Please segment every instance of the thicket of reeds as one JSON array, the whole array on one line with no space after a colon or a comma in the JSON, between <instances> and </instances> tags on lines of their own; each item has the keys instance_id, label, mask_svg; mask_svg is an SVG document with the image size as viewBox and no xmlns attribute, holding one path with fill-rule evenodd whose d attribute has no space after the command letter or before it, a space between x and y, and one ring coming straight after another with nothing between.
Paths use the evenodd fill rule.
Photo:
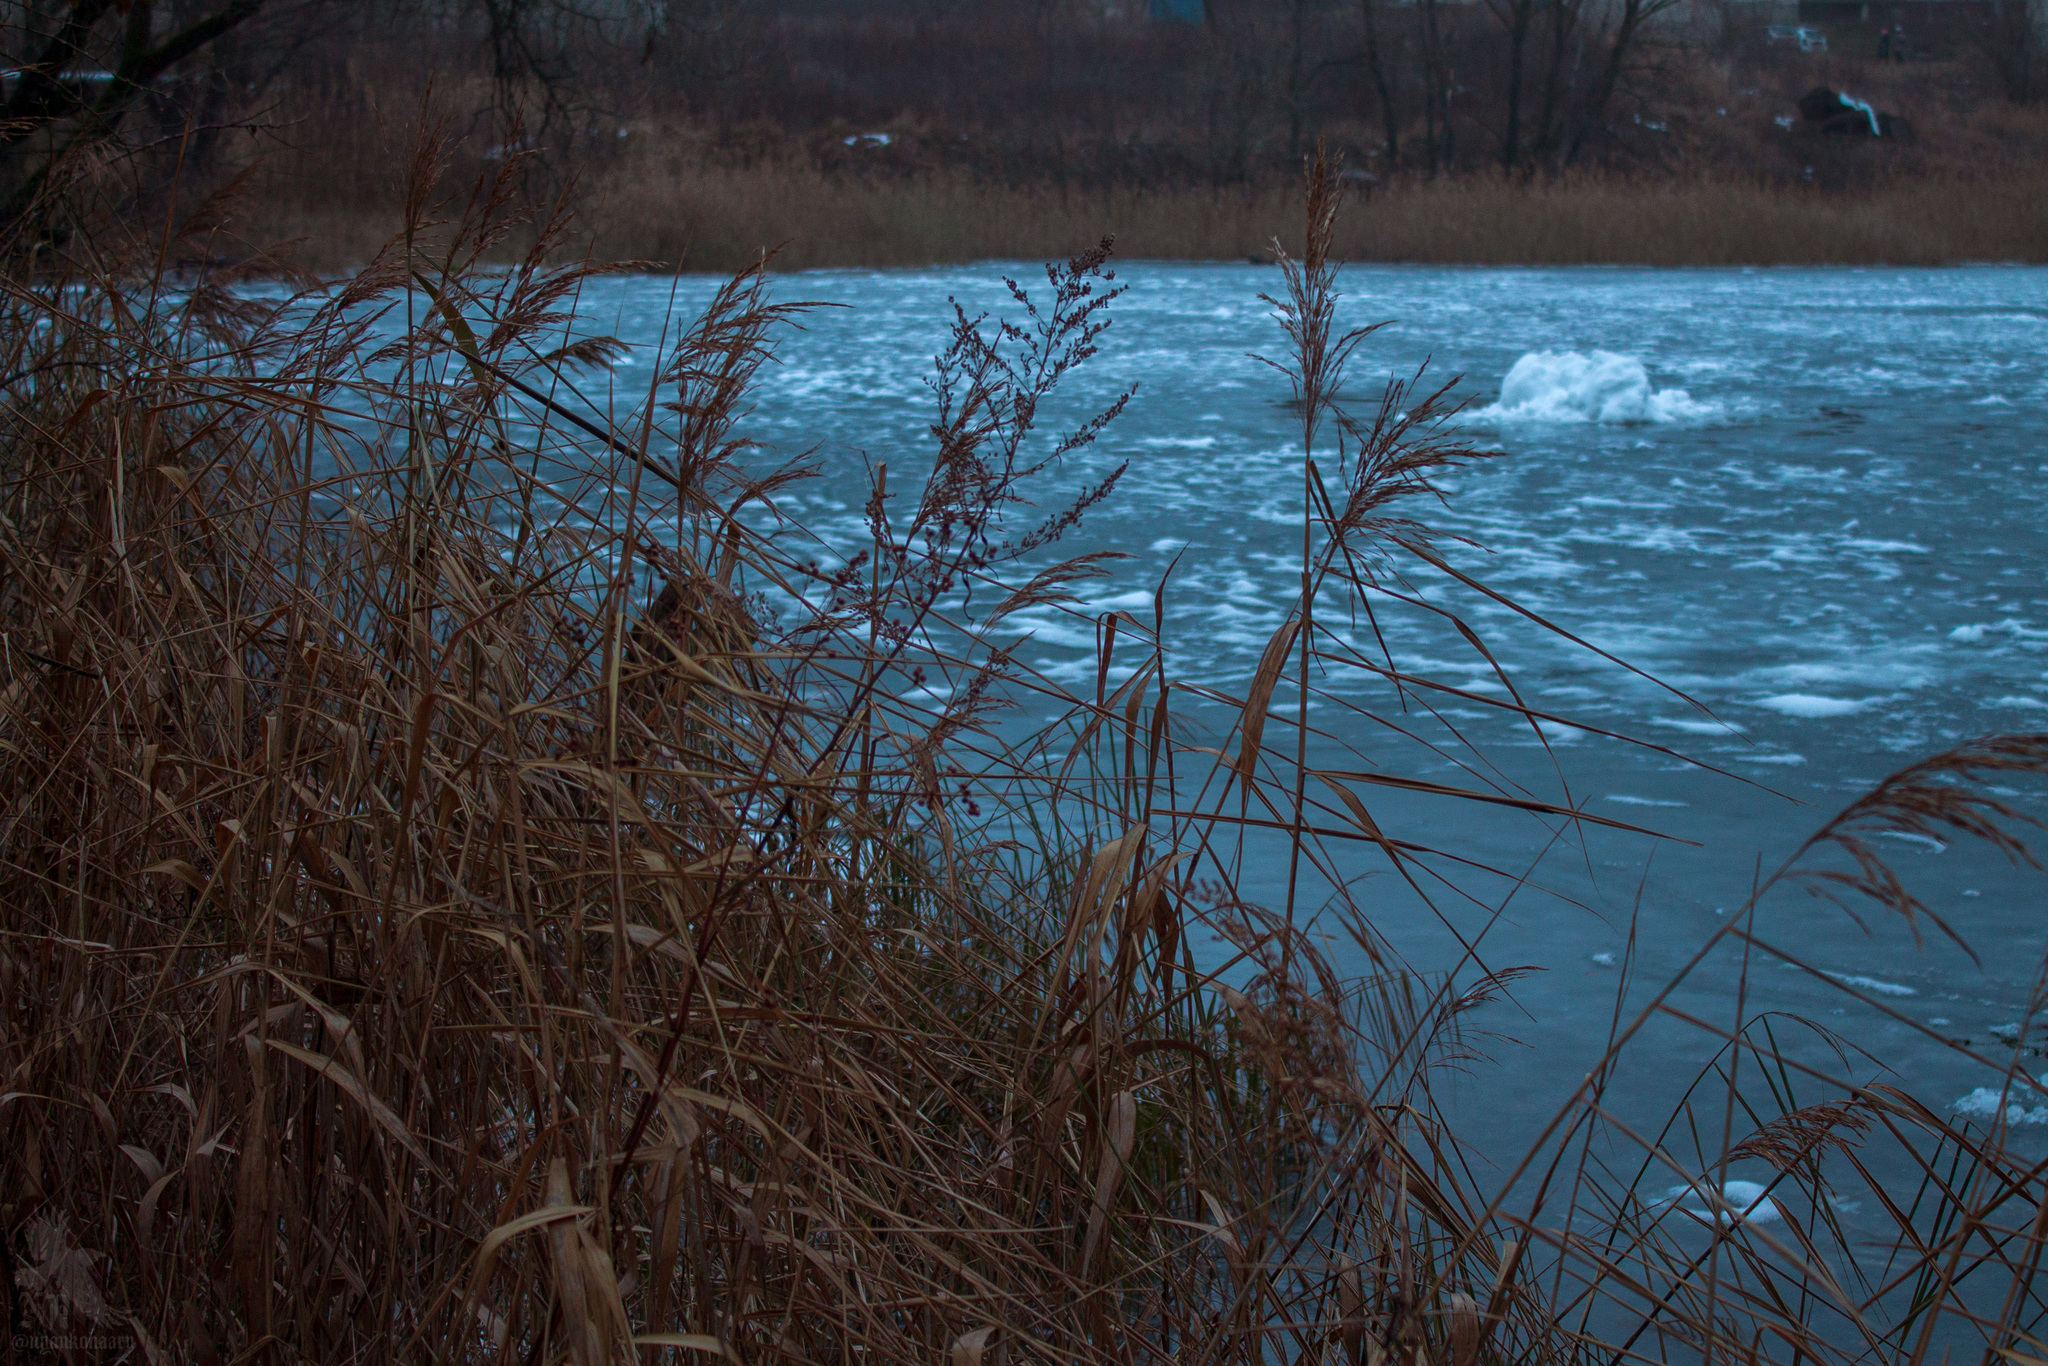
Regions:
<instances>
[{"instance_id":1,"label":"thicket of reeds","mask_svg":"<svg viewBox=\"0 0 2048 1366\"><path fill-rule=\"evenodd\" d=\"M1475 1178L1435 1099L1472 1007L1512 987L1469 961L1420 975L1382 953L1360 860L1437 894L1443 857L1414 838L1378 723L1446 696L1338 630L1475 590L1427 527L1440 472L1471 460L1424 386L1356 415L1336 403L1355 337L1332 333L1337 184L1322 163L1308 181L1304 259L1286 262L1274 351L1303 415L1302 597L1236 695L1226 743L1202 743L1158 613L1105 616L1097 687L1063 698L1009 654L1002 620L1112 568L1059 547L1117 481L1053 499L1058 466L1116 414L1040 431L1064 379L1095 356L1116 292L1100 249L1016 288L1005 323L962 315L935 370L929 446L872 469L868 547L832 559L773 509L804 468L764 468L745 440L749 387L801 306L776 299L758 262L630 371L574 321L585 265L557 265L558 226L508 271L479 269L510 230L508 177L441 201L433 143L415 161L403 230L348 280L299 291L163 270L219 220L206 205L129 258L82 243L0 281L0 620L0 1251L17 1354L165 1361L1342 1362L1924 1361L2039 1357L2048 1172L1990 1132L1780 1047L1794 1026L1730 1010L1724 1051L1673 1115L1610 1114L1605 1088L1678 984L1617 1004L1608 1049L1510 1180ZM1869 914L1929 915L1876 856L1874 829L1981 837L2017 856L2016 811L1985 790L2048 765L2048 736L1991 737L1908 768L1828 822L1700 952L1746 939L1757 902L1802 879ZM1067 712L1028 741L999 741L992 711L1022 688ZM1468 794L1570 830L1593 817L1497 787L1477 769ZM1853 1190L1892 1221L1885 1247L1853 1244L1828 1196ZM1241 881L1237 851L1258 835L1286 841L1285 884ZM1348 932L1371 976L1343 976L1310 928ZM1386 711L1329 688L1329 670L1377 678Z\"/></svg>"},{"instance_id":2,"label":"thicket of reeds","mask_svg":"<svg viewBox=\"0 0 2048 1366\"><path fill-rule=\"evenodd\" d=\"M1973 261L2040 261L2048 251L2048 182L2030 171L2005 179L1907 181L1859 192L1835 192L1718 180L1666 182L1582 177L1530 184L1491 178L1399 182L1356 205L1334 234L1331 252L1344 261L1454 264L1818 265L1823 264L1929 265ZM803 168L750 167L631 175L590 187L591 249L601 258L676 262L696 268L737 269L777 242L789 266L915 265L942 262L1031 259L1046 251L1082 251L1096 225L1114 225L1120 254L1135 258L1189 260L1269 259L1271 238L1300 221L1304 206L1298 192L1278 186L1258 191L1205 189L1058 191L1049 187L1011 189L944 175L901 182L859 180Z\"/></svg>"},{"instance_id":3,"label":"thicket of reeds","mask_svg":"<svg viewBox=\"0 0 2048 1366\"><path fill-rule=\"evenodd\" d=\"M1297 188L1004 186L957 171L874 179L800 164L705 165L680 154L637 157L577 184L578 251L602 259L721 271L742 270L776 245L775 269L909 266L981 260L1021 260L1082 251L1112 225L1120 256L1141 260L1270 260L1269 242L1301 221L1303 202ZM1343 261L1440 264L1897 265L2040 261L2048 251L2048 181L2030 169L2003 177L1903 179L1856 191L1705 178L1669 181L1582 176L1530 183L1492 177L1401 181L1371 190L1337 228L1331 251ZM237 214L221 247L238 253L240 242L300 239L295 258L322 271L354 270L380 250L388 214L378 201L322 191L310 203L286 196Z\"/></svg>"}]
</instances>

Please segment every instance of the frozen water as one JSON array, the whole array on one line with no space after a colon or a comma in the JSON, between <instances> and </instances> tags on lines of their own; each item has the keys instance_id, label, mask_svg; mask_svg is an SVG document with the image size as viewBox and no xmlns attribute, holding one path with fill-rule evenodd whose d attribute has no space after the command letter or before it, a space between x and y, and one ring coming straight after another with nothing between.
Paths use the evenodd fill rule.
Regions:
<instances>
[{"instance_id":1,"label":"frozen water","mask_svg":"<svg viewBox=\"0 0 2048 1366\"><path fill-rule=\"evenodd\" d=\"M1552 726L1550 746L1492 706L1508 696L1448 618L1380 613L1393 663L1471 693L1397 697L1362 673L1321 672L1309 763L1328 769L1374 768L1462 786L1485 784L1677 837L1673 842L1381 791L1370 808L1385 831L1528 877L1524 884L1440 866L1462 892L1425 907L1358 841L1324 851L1406 962L1427 973L1461 962L1468 931L1485 961L1549 967L1517 983L1513 1035L1531 1061L1473 1071L1471 1109L1483 1125L1554 1113L1559 1079L1580 1077L1606 1036L1621 975L1589 961L1584 926L1639 927L1629 955L1636 980L1661 983L1747 898L1758 861L1768 870L1860 792L1915 759L1989 730L2037 729L2048 700L2047 268L1681 270L1347 267L1336 326L1394 320L1364 342L1345 381L1353 412L1371 413L1387 379L1427 372L1487 417L1458 436L1502 453L1455 472L1448 506L1410 502L1460 569L1682 691L1682 698L1541 631L1505 608L1425 575L1415 591L1460 612L1535 708L1665 747L1658 750ZM1123 416L1063 462L1014 530L1129 463L1113 500L1091 510L1061 548L1128 555L1068 608L1038 607L1002 624L1025 664L1093 700L1099 612L1127 611L1146 626L1162 578L1169 674L1186 743L1227 749L1228 709L1201 710L1197 688L1239 696L1300 584L1301 424L1282 379L1247 355L1281 356L1282 337L1256 296L1276 285L1270 268L1142 262L1119 265L1113 327L1045 414L1047 430L1070 427L1137 385ZM973 312L1015 313L999 277L1031 278L1015 263L922 270L817 272L776 284L779 297L834 302L784 337L744 430L767 464L808 455L825 477L799 491L819 559L868 552L867 471L887 461L891 483L932 466L930 358L945 345L949 296ZM2026 1008L2041 950L2039 875L1958 840L1925 890L1929 908L1978 955L1975 962L1922 922L1866 915L1868 934L1835 908L1794 893L1763 907L1763 937L1777 949L1921 995L1890 1002L2011 1019ZM1856 1018L1852 1040L1936 1109L1956 1096L1952 1049L1874 1015L1811 973L1750 974L1749 1009ZM671 281L592 280L582 302L590 328L647 344L663 331ZM1739 964L1711 961L1687 980L1700 1019L1731 1016ZM1381 648L1362 603L1319 603L1318 621L1373 660ZM1665 1039L1642 1085L1652 1090L1712 1056ZM1246 894L1277 906L1286 880L1254 855L1246 864ZM1879 839L1876 849L1924 869L1938 845ZM1124 629L1114 666L1137 668L1148 644ZM679 308L699 308L717 282L685 278ZM1042 720L1047 705L1025 695L1003 725ZM1327 431L1315 454L1327 480L1340 478ZM1999 799L2034 817L2048 808L2026 791ZM1276 708L1267 741L1291 754L1291 739Z\"/></svg>"}]
</instances>

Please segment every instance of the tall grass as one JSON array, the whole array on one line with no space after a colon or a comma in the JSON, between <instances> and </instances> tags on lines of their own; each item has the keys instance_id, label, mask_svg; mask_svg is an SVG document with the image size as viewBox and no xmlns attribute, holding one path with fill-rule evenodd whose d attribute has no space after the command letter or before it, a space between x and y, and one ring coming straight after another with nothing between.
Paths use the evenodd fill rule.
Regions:
<instances>
[{"instance_id":1,"label":"tall grass","mask_svg":"<svg viewBox=\"0 0 2048 1366\"><path fill-rule=\"evenodd\" d=\"M1723 1057L1673 1116L1610 1115L1606 1082L1673 1005L1675 982L1616 1016L1609 1049L1511 1179L1480 1184L1435 1099L1473 1009L1509 986L1469 961L1448 975L1340 974L1295 898L1237 877L1245 844L1277 829L1295 876L1339 889L1318 922L1379 956L1384 942L1335 869L1368 857L1433 895L1441 855L1402 835L1403 780L1359 736L1382 718L1327 682L1331 670L1375 677L1391 705L1425 706L1445 689L1348 645L1327 612L1447 611L1415 583L1479 593L1427 527L1439 472L1470 460L1426 389L1396 384L1363 416L1338 407L1336 181L1319 162L1277 340L1304 416L1302 595L1238 696L1180 682L1160 612L1102 618L1096 688L1063 696L999 646L1004 617L1066 598L1107 563L1059 548L1119 477L1057 499L1053 477L1119 410L1042 432L1067 376L1095 359L1117 292L1102 248L1014 288L1005 325L961 313L934 373L930 444L910 468L873 468L865 547L826 557L775 505L806 468L764 468L744 438L749 391L802 305L775 301L759 259L630 372L612 339L579 335L559 224L538 224L510 269L512 171L442 204L433 143L413 163L402 231L343 283L288 295L163 270L219 219L209 206L132 260L75 253L65 272L5 279L0 815L0 1258L23 1351L66 1335L120 1338L148 1361L518 1360L1408 1362L1930 1359L2036 1355L2045 1173L2002 1141L1779 1046L1787 1025L1736 1013ZM2048 736L1991 738L1909 768L1841 813L1775 877L1927 919L1874 853L1872 829L1961 832L2022 854L1986 775L2009 783L2048 764ZM1850 1242L1826 1193L1862 1178L1895 1225L1882 1264ZM1021 688L1065 714L1026 741L1003 742L993 712ZM1570 827L1595 820L1474 775L1466 795ZM1760 1173L1778 1220L1723 1201L1730 1170ZM1237 719L1220 747L1194 731L1189 711L1220 699ZM1354 753L1356 762L1312 769L1307 726ZM1755 936L1751 904L1700 952Z\"/></svg>"}]
</instances>

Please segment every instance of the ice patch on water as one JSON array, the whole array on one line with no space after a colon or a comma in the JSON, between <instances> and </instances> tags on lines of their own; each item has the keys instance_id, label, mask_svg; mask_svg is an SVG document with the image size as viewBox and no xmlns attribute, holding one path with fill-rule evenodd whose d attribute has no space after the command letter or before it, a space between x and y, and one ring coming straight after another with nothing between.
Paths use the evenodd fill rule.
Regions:
<instances>
[{"instance_id":1,"label":"ice patch on water","mask_svg":"<svg viewBox=\"0 0 2048 1366\"><path fill-rule=\"evenodd\" d=\"M1689 806L1686 801L1656 799L1624 794L1608 794L1602 800L1620 804L1640 806L1677 808Z\"/></svg>"},{"instance_id":2,"label":"ice patch on water","mask_svg":"<svg viewBox=\"0 0 2048 1366\"><path fill-rule=\"evenodd\" d=\"M2009 695L1990 700L1986 705L1993 706L2003 706L2026 709L2036 709L2048 707L2048 701L2035 697L2020 695Z\"/></svg>"},{"instance_id":3,"label":"ice patch on water","mask_svg":"<svg viewBox=\"0 0 2048 1366\"><path fill-rule=\"evenodd\" d=\"M1087 607L1091 613L1098 614L1109 611L1124 610L1149 609L1154 606L1154 592L1144 589L1134 589L1122 593L1088 602Z\"/></svg>"},{"instance_id":4,"label":"ice patch on water","mask_svg":"<svg viewBox=\"0 0 2048 1366\"><path fill-rule=\"evenodd\" d=\"M1799 693L1787 693L1760 699L1758 705L1786 715L1807 719L1823 719L1847 715L1861 710L1870 703L1866 700L1853 700Z\"/></svg>"},{"instance_id":5,"label":"ice patch on water","mask_svg":"<svg viewBox=\"0 0 2048 1366\"><path fill-rule=\"evenodd\" d=\"M1663 1207L1678 1203L1681 1212L1705 1222L1746 1222L1760 1224L1773 1222L1782 1217L1776 1203L1766 1194L1764 1185L1752 1181L1732 1180L1722 1185L1717 1197L1711 1181L1703 1181L1695 1186L1673 1186L1653 1207Z\"/></svg>"},{"instance_id":6,"label":"ice patch on water","mask_svg":"<svg viewBox=\"0 0 2048 1366\"><path fill-rule=\"evenodd\" d=\"M1853 538L1843 542L1844 548L1882 554L1926 554L1931 553L1928 547L1905 541Z\"/></svg>"},{"instance_id":7,"label":"ice patch on water","mask_svg":"<svg viewBox=\"0 0 2048 1366\"><path fill-rule=\"evenodd\" d=\"M1527 353L1514 363L1504 379L1499 401L1472 414L1478 420L1496 423L1561 422L1638 423L1699 425L1722 417L1721 405L1693 400L1684 388L1654 389L1643 363L1631 357L1599 350L1586 354L1573 351Z\"/></svg>"},{"instance_id":8,"label":"ice patch on water","mask_svg":"<svg viewBox=\"0 0 2048 1366\"><path fill-rule=\"evenodd\" d=\"M1733 723L1695 718L1652 718L1652 724L1693 734L1711 735L1741 734L1745 728Z\"/></svg>"},{"instance_id":9,"label":"ice patch on water","mask_svg":"<svg viewBox=\"0 0 2048 1366\"><path fill-rule=\"evenodd\" d=\"M2012 406L2011 401L2002 395L1994 393L1973 401L1973 406L1999 406L2008 407Z\"/></svg>"},{"instance_id":10,"label":"ice patch on water","mask_svg":"<svg viewBox=\"0 0 2048 1366\"><path fill-rule=\"evenodd\" d=\"M1028 632L1028 638L1037 644L1093 651L1099 643L1094 633L1077 630L1063 621L1046 619L1028 612L1018 612L1010 619L1010 627Z\"/></svg>"},{"instance_id":11,"label":"ice patch on water","mask_svg":"<svg viewBox=\"0 0 2048 1366\"><path fill-rule=\"evenodd\" d=\"M1969 623L1955 627L1947 635L1951 642L1967 644L1982 643L1996 632L2021 641L2036 641L2048 636L2048 632L2028 626L2024 621L2009 617L1996 622Z\"/></svg>"},{"instance_id":12,"label":"ice patch on water","mask_svg":"<svg viewBox=\"0 0 2048 1366\"><path fill-rule=\"evenodd\" d=\"M1999 1119L2002 1105L2004 1122L2009 1126L2035 1126L2048 1125L2048 1105L2027 1106L2009 1103L2011 1093L1980 1086L1952 1104L1951 1109L1964 1117L1995 1121Z\"/></svg>"},{"instance_id":13,"label":"ice patch on water","mask_svg":"<svg viewBox=\"0 0 2048 1366\"><path fill-rule=\"evenodd\" d=\"M1917 990L1905 985L1887 982L1866 976L1828 971L1824 975L1846 986L1882 995L1907 997L1917 995Z\"/></svg>"}]
</instances>

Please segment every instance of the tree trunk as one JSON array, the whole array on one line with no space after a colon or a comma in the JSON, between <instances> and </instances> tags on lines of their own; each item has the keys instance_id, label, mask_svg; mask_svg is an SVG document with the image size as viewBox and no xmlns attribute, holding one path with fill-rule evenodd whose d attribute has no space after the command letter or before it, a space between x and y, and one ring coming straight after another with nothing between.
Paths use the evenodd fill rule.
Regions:
<instances>
[{"instance_id":1,"label":"tree trunk","mask_svg":"<svg viewBox=\"0 0 2048 1366\"><path fill-rule=\"evenodd\" d=\"M1289 163L1299 160L1302 154L1302 138L1306 92L1310 77L1303 75L1306 56L1306 0L1293 0L1290 16L1290 48L1286 91L1289 122Z\"/></svg>"},{"instance_id":2,"label":"tree trunk","mask_svg":"<svg viewBox=\"0 0 2048 1366\"><path fill-rule=\"evenodd\" d=\"M1538 119L1531 160L1539 164L1549 160L1559 141L1558 121L1562 96L1567 82L1566 73L1567 57L1580 14L1578 0L1550 0L1551 40L1544 83L1543 100Z\"/></svg>"},{"instance_id":3,"label":"tree trunk","mask_svg":"<svg viewBox=\"0 0 2048 1366\"><path fill-rule=\"evenodd\" d=\"M1399 167L1399 120L1380 48L1376 13L1380 0L1360 0L1366 56L1370 75L1376 90L1385 132L1385 145L1389 168Z\"/></svg>"},{"instance_id":4,"label":"tree trunk","mask_svg":"<svg viewBox=\"0 0 2048 1366\"><path fill-rule=\"evenodd\" d=\"M1419 0L1422 35L1422 71L1424 83L1425 122L1428 171L1434 177L1443 167L1445 149L1450 143L1448 94L1436 0Z\"/></svg>"},{"instance_id":5,"label":"tree trunk","mask_svg":"<svg viewBox=\"0 0 2048 1366\"><path fill-rule=\"evenodd\" d=\"M1661 4L1653 8L1644 0L1623 0L1620 18L1605 62L1574 130L1562 161L1567 167L1576 159L1586 139L1604 117L1606 107L1611 98L1643 20L1665 6Z\"/></svg>"},{"instance_id":6,"label":"tree trunk","mask_svg":"<svg viewBox=\"0 0 2048 1366\"><path fill-rule=\"evenodd\" d=\"M1509 0L1505 16L1496 5L1493 11L1507 24L1509 31L1509 69L1506 93L1506 108L1500 155L1502 166L1511 170L1518 161L1521 139L1520 120L1527 42L1536 0Z\"/></svg>"}]
</instances>

